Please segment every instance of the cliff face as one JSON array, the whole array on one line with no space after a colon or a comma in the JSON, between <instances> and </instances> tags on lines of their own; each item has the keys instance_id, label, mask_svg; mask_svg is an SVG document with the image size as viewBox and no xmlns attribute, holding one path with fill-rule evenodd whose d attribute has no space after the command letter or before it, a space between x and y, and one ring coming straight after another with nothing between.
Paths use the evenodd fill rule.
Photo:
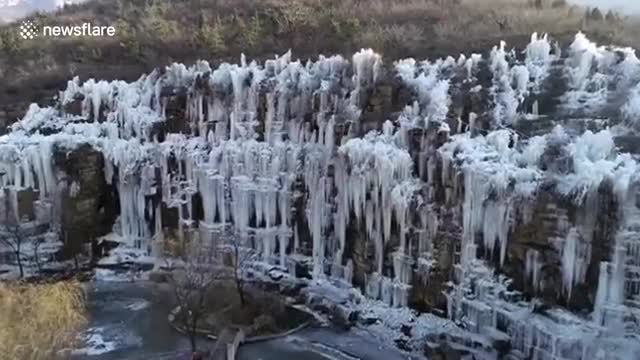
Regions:
<instances>
[{"instance_id":1,"label":"cliff face","mask_svg":"<svg viewBox=\"0 0 640 360\"><path fill-rule=\"evenodd\" d=\"M638 188L640 177L636 155L618 150L632 151L640 112L640 62L629 49L599 48L579 33L565 56L546 39L534 36L522 55L498 45L488 54L423 62L407 59L384 65L379 55L363 49L350 62L338 55L305 64L290 60L290 53L265 63L224 64L214 70L205 61L188 68L179 63L140 78L136 83L71 80L54 108L31 107L24 119L0 139L1 200L0 216L8 221L32 212L27 220L61 232L69 255L113 229L124 247L134 247L155 255L161 237L172 233L185 242L196 231L201 239L213 239L222 233L233 233L235 241L259 251L264 262L293 271L310 262L312 277L351 283L370 297L394 307L408 306L442 314L479 333L488 327L508 334L521 354L537 353L559 359L562 346L600 349L612 345L606 336L587 342L600 326L615 332L638 330L628 319L637 314L640 290L636 272L640 263ZM526 301L538 297L546 306L593 313L591 321L550 317L555 330L528 320ZM567 341L562 333L573 322L580 322L584 337Z\"/></svg>"},{"instance_id":2,"label":"cliff face","mask_svg":"<svg viewBox=\"0 0 640 360\"><path fill-rule=\"evenodd\" d=\"M104 158L102 153L87 144L71 151L61 148L55 151L53 160L55 168L63 173L58 179L64 190L60 194L60 221L61 233L65 246L64 256L69 257L76 253L85 251L85 245L90 245L92 241L111 232L111 228L116 218L118 209L114 199L113 188L106 184L104 174Z\"/></svg>"}]
</instances>

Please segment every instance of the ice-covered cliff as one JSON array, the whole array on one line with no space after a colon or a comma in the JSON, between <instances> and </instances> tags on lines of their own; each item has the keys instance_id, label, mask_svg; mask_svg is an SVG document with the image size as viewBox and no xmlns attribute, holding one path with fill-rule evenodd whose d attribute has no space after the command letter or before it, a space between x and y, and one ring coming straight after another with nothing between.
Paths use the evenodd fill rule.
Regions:
<instances>
[{"instance_id":1,"label":"ice-covered cliff","mask_svg":"<svg viewBox=\"0 0 640 360\"><path fill-rule=\"evenodd\" d=\"M371 50L363 50L348 60L340 56L322 57L312 62L294 61L289 53L261 64L244 60L213 68L205 60L188 67L179 63L143 76L134 83L72 79L52 109L35 106L0 139L0 218L35 223L45 233L66 233L66 242L91 241L112 230L124 245L156 256L159 240L171 233L186 242L195 235L213 241L224 232L261 252L262 261L295 272L296 264L308 259L314 279L333 279L359 288L369 297L390 306L442 311L463 328L482 334L502 334L511 338L511 357L544 359L630 359L640 352L640 136L640 62L632 49L598 46L579 33L569 49L561 49L545 36L533 35L526 49L510 49L502 42L485 54L470 54L429 61L406 59L388 63Z\"/></svg>"}]
</instances>

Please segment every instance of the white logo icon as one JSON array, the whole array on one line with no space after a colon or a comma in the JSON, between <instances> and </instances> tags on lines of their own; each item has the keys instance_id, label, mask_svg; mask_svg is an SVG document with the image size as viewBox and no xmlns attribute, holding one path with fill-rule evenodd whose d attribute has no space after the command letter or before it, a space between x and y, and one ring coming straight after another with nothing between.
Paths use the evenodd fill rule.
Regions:
<instances>
[{"instance_id":1,"label":"white logo icon","mask_svg":"<svg viewBox=\"0 0 640 360\"><path fill-rule=\"evenodd\" d=\"M23 39L34 39L37 35L37 26L30 21L24 21L20 27L20 34Z\"/></svg>"}]
</instances>

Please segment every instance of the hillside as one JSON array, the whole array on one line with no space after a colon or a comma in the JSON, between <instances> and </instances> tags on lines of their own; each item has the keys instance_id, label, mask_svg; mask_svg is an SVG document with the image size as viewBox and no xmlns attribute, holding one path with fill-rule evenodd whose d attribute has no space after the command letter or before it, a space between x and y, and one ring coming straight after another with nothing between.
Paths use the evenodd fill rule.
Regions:
<instances>
[{"instance_id":1,"label":"hillside","mask_svg":"<svg viewBox=\"0 0 640 360\"><path fill-rule=\"evenodd\" d=\"M269 58L293 48L294 57L314 58L319 54L350 53L369 46L389 59L404 57L429 58L451 54L484 50L504 39L510 45L525 44L533 31L548 32L557 39L567 39L581 29L598 41L632 44L633 24L613 17L604 18L599 12L592 21L585 16L585 9L567 6L564 1L506 0L464 0L454 1L432 0L195 0L96 0L81 4L68 6L54 14L38 14L29 18L39 24L54 25L91 23L95 25L114 25L118 32L116 38L41 38L27 42L20 39L13 23L0 28L0 124L15 121L31 102L45 102L73 76L131 80L155 67L176 61L189 63L201 58L215 62L237 60L242 52L250 58Z\"/></svg>"}]
</instances>

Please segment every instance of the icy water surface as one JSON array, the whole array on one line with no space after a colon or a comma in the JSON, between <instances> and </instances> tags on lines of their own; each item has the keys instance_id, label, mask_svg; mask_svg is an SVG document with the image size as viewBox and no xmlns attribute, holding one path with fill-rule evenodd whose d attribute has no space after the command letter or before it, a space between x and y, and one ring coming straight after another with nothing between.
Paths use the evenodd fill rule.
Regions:
<instances>
[{"instance_id":1,"label":"icy water surface","mask_svg":"<svg viewBox=\"0 0 640 360\"><path fill-rule=\"evenodd\" d=\"M169 359L184 359L185 349L189 348L188 340L169 326L167 322L167 315L169 308L161 292L154 291L154 284L141 282L128 283L93 282L89 286L89 304L90 322L85 334L86 345L76 351L72 359L107 360ZM271 341L245 345L241 347L238 360L280 360L285 359L324 360L328 359L343 360L371 359L398 360L407 358L395 350L383 347L364 335L355 333L339 333L325 329L308 329L291 336ZM200 344L212 346L212 342L202 338Z\"/></svg>"}]
</instances>

